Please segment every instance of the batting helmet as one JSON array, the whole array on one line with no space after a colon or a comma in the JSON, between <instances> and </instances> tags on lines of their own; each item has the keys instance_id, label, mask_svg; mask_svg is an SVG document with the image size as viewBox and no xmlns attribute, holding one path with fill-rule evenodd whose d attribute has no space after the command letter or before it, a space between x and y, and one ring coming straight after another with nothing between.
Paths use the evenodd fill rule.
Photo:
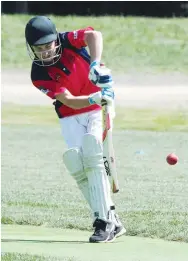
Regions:
<instances>
[{"instance_id":1,"label":"batting helmet","mask_svg":"<svg viewBox=\"0 0 188 261\"><path fill-rule=\"evenodd\" d=\"M59 37L59 35L54 24L48 17L42 16L37 16L30 19L25 28L25 33L26 43L29 55L32 60L37 64L41 66L47 66L51 65L55 63L60 59L61 53L61 45ZM54 41L56 41L56 50L54 56L52 57L53 61L52 63L45 62L45 59L39 58L38 57L34 51L32 47L33 46L35 46L47 44Z\"/></svg>"}]
</instances>

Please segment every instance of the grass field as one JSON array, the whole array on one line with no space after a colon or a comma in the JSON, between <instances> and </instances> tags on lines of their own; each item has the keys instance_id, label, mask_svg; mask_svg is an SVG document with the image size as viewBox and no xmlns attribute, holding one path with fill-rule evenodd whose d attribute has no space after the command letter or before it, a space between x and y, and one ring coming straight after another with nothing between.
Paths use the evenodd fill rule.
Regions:
<instances>
[{"instance_id":1,"label":"grass field","mask_svg":"<svg viewBox=\"0 0 188 261\"><path fill-rule=\"evenodd\" d=\"M120 238L111 244L92 244L88 243L87 239L90 235L90 231L81 231L70 229L46 228L48 227L9 225L2 225L2 231L3 235L2 246L4 252L10 252L9 261L14 261L19 258L21 259L25 258L32 261L43 260L49 261L50 256L52 260L71 261L101 261L105 260L110 261L123 260L132 261L178 261L187 261L187 243L167 241L159 239L153 239L140 237L126 236Z\"/></svg>"},{"instance_id":2,"label":"grass field","mask_svg":"<svg viewBox=\"0 0 188 261\"><path fill-rule=\"evenodd\" d=\"M24 115L23 111L17 107L9 114L3 105L2 121L7 120L2 126L2 210L2 224L43 225L52 227L73 228L81 230L91 230L90 211L74 181L67 173L62 162L62 155L65 148L58 124L51 121L46 125L43 108L36 108L32 111L28 106ZM188 165L187 154L188 136L186 132L172 131L173 127L164 132L156 131L147 131L149 124L145 124L141 131L135 130L122 130L118 123L114 135L114 145L116 149L117 165L121 187L121 193L114 197L120 215L127 228L127 235L160 238L188 242L187 232L188 220L188 206L186 198L188 191L188 178L187 173ZM165 157L169 152L176 152L180 159L179 164L173 167L166 164ZM16 114L21 121L17 123L11 119ZM39 115L33 121L38 123L34 125L31 120L33 115ZM134 125L129 125L129 129L134 129ZM44 122L38 122L42 117ZM47 118L51 117L49 112Z\"/></svg>"},{"instance_id":3,"label":"grass field","mask_svg":"<svg viewBox=\"0 0 188 261\"><path fill-rule=\"evenodd\" d=\"M117 17L115 16L111 17L107 16L103 17L85 17L67 16L57 17L49 15L56 24L58 31L66 31L73 30L85 27L89 25L94 27L97 30L103 31L104 45L103 59L114 72L126 73L134 71L145 72L159 72L163 71L178 72L187 72L188 66L187 62L188 52L188 45L187 47L188 37L187 18L159 19L153 18ZM2 27L1 37L2 63L2 68L30 68L31 62L27 54L25 43L24 34L25 26L27 22L32 16L24 15L2 15L1 19ZM8 44L10 48L6 48Z\"/></svg>"},{"instance_id":4,"label":"grass field","mask_svg":"<svg viewBox=\"0 0 188 261\"><path fill-rule=\"evenodd\" d=\"M165 109L142 109L130 108L116 107L116 117L114 123L115 129L120 130L130 130L128 129L137 130L165 131L175 131L188 132L188 112L185 110L173 110L173 111ZM19 124L36 125L41 124L58 126L59 123L55 113L54 112L54 108L49 106L28 106L8 104L2 104L2 121L3 123L12 125Z\"/></svg>"},{"instance_id":5,"label":"grass field","mask_svg":"<svg viewBox=\"0 0 188 261\"><path fill-rule=\"evenodd\" d=\"M1 259L3 261L13 261L11 260L18 261L76 261L72 258L67 258L63 259L54 257L46 257L35 255L22 254L14 253L4 253L6 254L2 254Z\"/></svg>"}]
</instances>

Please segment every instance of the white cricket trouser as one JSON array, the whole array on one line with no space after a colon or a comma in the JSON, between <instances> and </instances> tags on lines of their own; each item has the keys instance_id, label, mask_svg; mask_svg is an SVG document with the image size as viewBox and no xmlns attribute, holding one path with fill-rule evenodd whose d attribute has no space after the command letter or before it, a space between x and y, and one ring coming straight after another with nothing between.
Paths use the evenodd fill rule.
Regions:
<instances>
[{"instance_id":1,"label":"white cricket trouser","mask_svg":"<svg viewBox=\"0 0 188 261\"><path fill-rule=\"evenodd\" d=\"M62 134L65 141L67 145L68 149L76 147L78 148L82 148L82 146L83 138L86 133L94 135L102 144L102 114L101 110L95 110L97 111L92 111L90 112L63 118L60 119L60 122ZM111 197L110 192L110 187L108 179L106 175L104 175L104 179L105 181L103 185L103 189L105 190L107 194L107 198L106 199L108 202L109 206L113 206L114 204ZM79 186L86 199L90 205L90 206L94 212L94 204L92 204L89 194L88 187L88 182L87 184L83 184Z\"/></svg>"},{"instance_id":2,"label":"white cricket trouser","mask_svg":"<svg viewBox=\"0 0 188 261\"><path fill-rule=\"evenodd\" d=\"M61 131L68 148L77 147L81 147L84 134L89 133L95 136L102 144L102 115L101 110L98 110L94 111L90 111L90 112L72 116L63 118L60 119Z\"/></svg>"}]
</instances>

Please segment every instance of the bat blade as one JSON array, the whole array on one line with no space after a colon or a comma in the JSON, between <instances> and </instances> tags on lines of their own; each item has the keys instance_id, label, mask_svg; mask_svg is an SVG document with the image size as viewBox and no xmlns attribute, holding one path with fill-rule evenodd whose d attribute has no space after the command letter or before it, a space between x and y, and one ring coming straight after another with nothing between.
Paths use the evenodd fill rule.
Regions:
<instances>
[{"instance_id":1,"label":"bat blade","mask_svg":"<svg viewBox=\"0 0 188 261\"><path fill-rule=\"evenodd\" d=\"M103 156L106 173L109 179L111 186L112 191L113 193L117 193L119 191L119 187L117 174L115 158L113 145L112 130L112 118L110 114L110 109L108 105L104 105L102 108L103 124Z\"/></svg>"}]
</instances>

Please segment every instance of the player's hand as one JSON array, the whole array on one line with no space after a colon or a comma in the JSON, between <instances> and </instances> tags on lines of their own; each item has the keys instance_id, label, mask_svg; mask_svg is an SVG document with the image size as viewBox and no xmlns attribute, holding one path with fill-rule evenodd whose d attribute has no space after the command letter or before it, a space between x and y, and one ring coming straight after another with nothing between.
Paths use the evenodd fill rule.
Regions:
<instances>
[{"instance_id":1,"label":"player's hand","mask_svg":"<svg viewBox=\"0 0 188 261\"><path fill-rule=\"evenodd\" d=\"M113 88L111 88L105 87L107 88L103 88L102 91L97 92L90 95L88 99L90 104L107 105L105 104L111 105L113 103L114 97L114 93Z\"/></svg>"},{"instance_id":2,"label":"player's hand","mask_svg":"<svg viewBox=\"0 0 188 261\"><path fill-rule=\"evenodd\" d=\"M96 85L97 86L101 88L107 88L107 87L111 88L113 84L113 82L110 69L104 66L101 66L100 62L95 61L93 62L92 62L90 66L89 77L90 81Z\"/></svg>"}]
</instances>

